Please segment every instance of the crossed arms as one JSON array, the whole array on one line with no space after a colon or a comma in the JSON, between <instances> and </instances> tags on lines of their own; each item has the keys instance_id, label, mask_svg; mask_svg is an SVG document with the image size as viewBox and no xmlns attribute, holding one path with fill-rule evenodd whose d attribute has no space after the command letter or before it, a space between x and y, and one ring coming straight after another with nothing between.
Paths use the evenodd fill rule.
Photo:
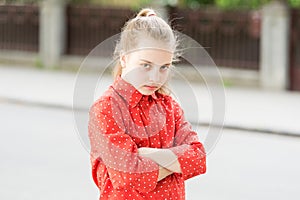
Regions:
<instances>
[{"instance_id":1,"label":"crossed arms","mask_svg":"<svg viewBox=\"0 0 300 200\"><path fill-rule=\"evenodd\" d=\"M152 148L143 147L138 149L138 153L140 156L148 158L152 160L158 164L159 166L158 181L159 181L170 175L174 173L181 173L181 167L177 157L172 151L168 149L164 149Z\"/></svg>"}]
</instances>

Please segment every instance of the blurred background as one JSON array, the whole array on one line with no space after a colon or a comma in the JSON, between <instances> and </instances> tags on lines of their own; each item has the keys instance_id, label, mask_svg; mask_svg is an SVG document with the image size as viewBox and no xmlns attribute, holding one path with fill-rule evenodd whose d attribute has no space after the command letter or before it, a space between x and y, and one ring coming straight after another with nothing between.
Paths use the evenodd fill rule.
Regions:
<instances>
[{"instance_id":1,"label":"blurred background","mask_svg":"<svg viewBox=\"0 0 300 200\"><path fill-rule=\"evenodd\" d=\"M238 84L247 84L278 89L299 90L299 42L299 0L281 0L275 1L263 0L163 0L149 1L145 0L139 1L135 0L131 1L81 0L56 1L52 0L45 1L33 0L0 0L0 17L1 23L0 36L1 63L29 65L38 68L77 70L82 60L93 48L112 35L119 33L125 21L132 17L140 8L149 6L158 10L161 16L170 22L173 28L191 37L203 46L223 72L225 83L230 85L239 80Z\"/></svg>"},{"instance_id":2,"label":"blurred background","mask_svg":"<svg viewBox=\"0 0 300 200\"><path fill-rule=\"evenodd\" d=\"M185 81L175 78L174 82L177 94L186 95L185 84L186 79L200 101L199 110L195 111L194 105L182 101L187 118L199 133L199 138L204 141L212 127L223 127L222 134L213 150L208 156L208 170L206 174L187 181L187 200L210 199L214 200L225 199L237 200L242 199L300 199L300 158L300 0L130 0L117 1L109 0L0 0L0 150L0 199L98 199L99 193L92 180L88 150L85 145L86 139L79 135L74 119L73 111L87 118L89 106L77 107L73 105L74 87L76 83L76 74L88 54L98 45L110 37L120 32L124 23L143 7L152 7L177 30L189 36L203 46L215 63L220 73L213 73L210 66L200 63L196 66L206 81L217 82L222 76L222 81L219 89L224 90L226 98L220 100L225 106L226 118L218 124L210 124L213 111L211 107L212 98L206 86L207 82L194 75L194 69L184 60L178 63L178 70L185 77ZM106 60L111 58L114 43L106 43L107 47L96 53L97 61L86 63L83 75L88 81L99 77L98 69L105 67ZM112 81L110 73L105 73L97 92L102 93Z\"/></svg>"}]
</instances>

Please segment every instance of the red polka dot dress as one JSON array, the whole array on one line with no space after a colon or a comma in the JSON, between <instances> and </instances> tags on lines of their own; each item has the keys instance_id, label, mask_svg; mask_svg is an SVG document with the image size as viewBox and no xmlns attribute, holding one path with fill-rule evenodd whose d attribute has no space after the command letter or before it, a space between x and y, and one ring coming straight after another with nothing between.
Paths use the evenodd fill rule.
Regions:
<instances>
[{"instance_id":1,"label":"red polka dot dress","mask_svg":"<svg viewBox=\"0 0 300 200\"><path fill-rule=\"evenodd\" d=\"M91 146L91 153L92 175L94 180L100 191L100 200L121 200L184 200L185 194L184 181L192 177L205 173L206 169L206 155L203 146L199 141L196 133L192 131L191 126L184 118L183 112L178 103L173 100L171 96L161 94L157 92L152 95L143 95L130 84L119 77L115 81L104 94L104 95L93 104L90 110L89 131L89 135ZM181 169L181 173L173 173L162 180L158 182L158 176L159 166L155 162L148 158L139 156L138 151L140 147L160 148L169 149L177 156Z\"/></svg>"}]
</instances>

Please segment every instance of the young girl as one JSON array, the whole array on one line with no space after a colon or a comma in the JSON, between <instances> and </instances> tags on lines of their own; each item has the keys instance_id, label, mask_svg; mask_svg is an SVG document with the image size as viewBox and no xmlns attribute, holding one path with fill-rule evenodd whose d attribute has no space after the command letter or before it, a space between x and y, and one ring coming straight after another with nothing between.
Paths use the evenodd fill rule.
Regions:
<instances>
[{"instance_id":1,"label":"young girl","mask_svg":"<svg viewBox=\"0 0 300 200\"><path fill-rule=\"evenodd\" d=\"M166 200L175 199L181 200L185 199L184 181L192 177L205 173L206 169L206 155L202 144L198 141L197 134L192 130L190 125L184 118L183 111L179 105L169 94L166 86L176 51L177 43L176 38L170 26L150 9L142 9L136 17L128 21L124 27L114 53L119 57L115 70L115 80L103 96L94 103L90 110L89 135L91 146L91 158L93 179L100 190L100 200L127 200L162 199Z\"/></svg>"}]
</instances>

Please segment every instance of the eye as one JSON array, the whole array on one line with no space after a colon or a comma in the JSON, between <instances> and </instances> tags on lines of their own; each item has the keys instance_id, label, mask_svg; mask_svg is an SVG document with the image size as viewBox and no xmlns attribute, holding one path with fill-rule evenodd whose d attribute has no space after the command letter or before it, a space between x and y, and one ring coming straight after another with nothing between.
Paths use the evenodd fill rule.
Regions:
<instances>
[{"instance_id":1,"label":"eye","mask_svg":"<svg viewBox=\"0 0 300 200\"><path fill-rule=\"evenodd\" d=\"M146 69L148 69L152 66L148 63L144 63L140 65L142 66L142 67Z\"/></svg>"},{"instance_id":2,"label":"eye","mask_svg":"<svg viewBox=\"0 0 300 200\"><path fill-rule=\"evenodd\" d=\"M161 71L165 71L169 69L170 66L168 65L164 65L160 67Z\"/></svg>"}]
</instances>

